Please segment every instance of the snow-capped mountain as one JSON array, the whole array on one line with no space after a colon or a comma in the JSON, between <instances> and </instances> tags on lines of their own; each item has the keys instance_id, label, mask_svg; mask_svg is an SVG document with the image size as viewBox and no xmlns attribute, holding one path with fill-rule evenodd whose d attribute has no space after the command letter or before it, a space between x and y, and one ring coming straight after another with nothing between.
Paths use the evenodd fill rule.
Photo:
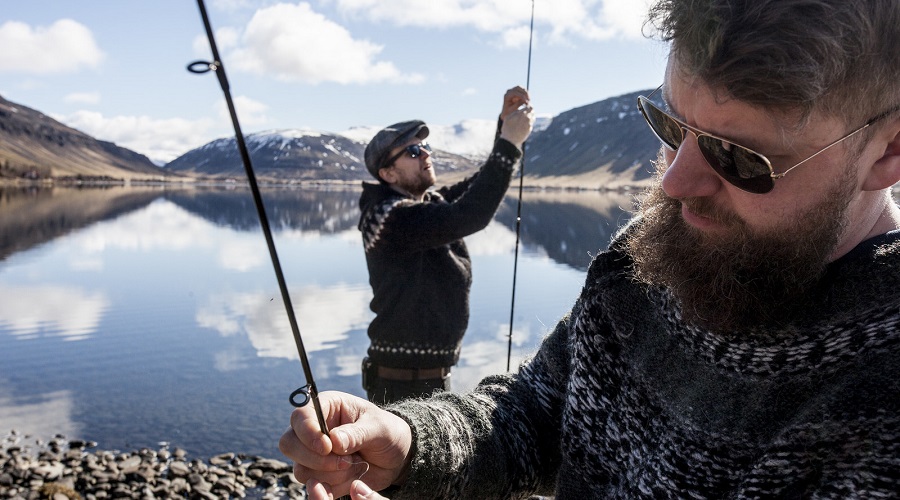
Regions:
<instances>
[{"instance_id":1,"label":"snow-capped mountain","mask_svg":"<svg viewBox=\"0 0 900 500\"><path fill-rule=\"evenodd\" d=\"M370 180L370 176L364 165L364 151L367 140L378 130L354 129L353 138L338 134L298 129L265 131L246 135L245 140L256 177L281 181ZM244 177L244 169L235 138L225 138L216 140L186 153L167 164L166 168L176 172L213 177ZM475 160L442 150L436 143L432 143L436 147L434 162L438 170L451 173L474 171L478 166Z\"/></svg>"},{"instance_id":2,"label":"snow-capped mountain","mask_svg":"<svg viewBox=\"0 0 900 500\"><path fill-rule=\"evenodd\" d=\"M543 117L537 121L533 132L526 144L526 177L533 184L576 186L590 188L614 187L645 182L651 174L650 160L654 158L660 144L648 129L635 105L638 92L604 100L568 111L551 118ZM310 130L280 130L248 134L245 138L257 177L281 180L323 181L332 180L371 180L363 161L364 146L382 126L356 127L340 133L328 133ZM436 150L435 161L440 181L448 181L476 170L491 150L497 121L472 119L451 126L429 125L430 133L428 140ZM172 171L214 177L243 177L243 167L234 137L214 141L187 153L166 165Z\"/></svg>"}]
</instances>

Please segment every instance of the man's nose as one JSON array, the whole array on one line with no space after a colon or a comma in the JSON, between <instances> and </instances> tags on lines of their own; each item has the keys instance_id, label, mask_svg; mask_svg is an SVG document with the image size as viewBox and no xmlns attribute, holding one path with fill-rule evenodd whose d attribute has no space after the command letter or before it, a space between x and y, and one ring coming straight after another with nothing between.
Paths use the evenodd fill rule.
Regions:
<instances>
[{"instance_id":1,"label":"man's nose","mask_svg":"<svg viewBox=\"0 0 900 500\"><path fill-rule=\"evenodd\" d=\"M719 190L723 184L722 180L709 165L700 148L697 139L697 135L692 131L683 128L684 138L678 149L674 152L664 148L664 156L667 166L662 179L662 188L669 197L676 199L710 196Z\"/></svg>"}]
</instances>

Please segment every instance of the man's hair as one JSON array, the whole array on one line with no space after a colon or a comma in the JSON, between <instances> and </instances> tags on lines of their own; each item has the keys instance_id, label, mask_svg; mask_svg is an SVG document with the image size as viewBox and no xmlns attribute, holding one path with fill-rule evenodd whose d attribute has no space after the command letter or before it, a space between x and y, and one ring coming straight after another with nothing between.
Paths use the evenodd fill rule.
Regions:
<instances>
[{"instance_id":1,"label":"man's hair","mask_svg":"<svg viewBox=\"0 0 900 500\"><path fill-rule=\"evenodd\" d=\"M730 98L783 113L798 113L802 123L815 111L842 119L850 126L862 125L867 120L900 104L900 0L658 0L651 9L648 21L662 39L671 43L671 55L685 75L698 77L707 85Z\"/></svg>"}]
</instances>

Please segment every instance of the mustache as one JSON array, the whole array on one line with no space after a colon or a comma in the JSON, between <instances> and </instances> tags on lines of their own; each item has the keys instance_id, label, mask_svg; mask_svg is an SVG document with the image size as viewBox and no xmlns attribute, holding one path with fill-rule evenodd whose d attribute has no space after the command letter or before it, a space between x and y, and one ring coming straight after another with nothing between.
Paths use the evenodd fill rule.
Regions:
<instances>
[{"instance_id":1,"label":"mustache","mask_svg":"<svg viewBox=\"0 0 900 500\"><path fill-rule=\"evenodd\" d=\"M692 213L714 221L720 224L733 227L745 225L743 220L733 212L716 205L710 198L683 198L679 200L673 200L673 202L679 202Z\"/></svg>"},{"instance_id":2,"label":"mustache","mask_svg":"<svg viewBox=\"0 0 900 500\"><path fill-rule=\"evenodd\" d=\"M668 167L664 154L664 150L661 146L656 158L652 163L655 170L655 182L646 194L644 201L639 204L639 209L650 212L666 211L672 213L679 211L683 206L692 213L709 219L726 226L735 227L746 227L744 221L733 212L717 205L711 199L704 197L692 197L677 199L671 198L662 190L662 179Z\"/></svg>"}]
</instances>

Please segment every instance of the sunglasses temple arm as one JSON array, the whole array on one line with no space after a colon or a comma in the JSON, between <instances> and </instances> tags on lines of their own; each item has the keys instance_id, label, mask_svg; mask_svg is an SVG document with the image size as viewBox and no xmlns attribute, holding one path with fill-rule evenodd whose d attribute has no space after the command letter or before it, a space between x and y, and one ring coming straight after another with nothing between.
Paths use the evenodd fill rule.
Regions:
<instances>
[{"instance_id":1,"label":"sunglasses temple arm","mask_svg":"<svg viewBox=\"0 0 900 500\"><path fill-rule=\"evenodd\" d=\"M783 177L792 170L804 164L810 160L818 156L834 146L854 136L869 127L874 122L870 122L855 130L849 134L832 142L819 151L779 174L771 173L770 175L772 179L779 179Z\"/></svg>"}]
</instances>

